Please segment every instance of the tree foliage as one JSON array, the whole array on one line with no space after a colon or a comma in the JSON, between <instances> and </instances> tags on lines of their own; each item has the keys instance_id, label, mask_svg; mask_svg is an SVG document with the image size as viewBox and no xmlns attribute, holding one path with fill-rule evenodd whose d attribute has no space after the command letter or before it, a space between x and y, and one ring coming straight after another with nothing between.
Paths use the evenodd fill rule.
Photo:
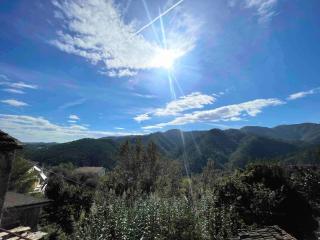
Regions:
<instances>
[{"instance_id":1,"label":"tree foliage","mask_svg":"<svg viewBox=\"0 0 320 240\"><path fill-rule=\"evenodd\" d=\"M13 162L12 170L11 172L9 186L9 190L14 191L21 193L25 193L32 192L35 184L37 181L37 175L35 171L32 170L33 166L31 163L20 156L17 156Z\"/></svg>"},{"instance_id":2,"label":"tree foliage","mask_svg":"<svg viewBox=\"0 0 320 240\"><path fill-rule=\"evenodd\" d=\"M52 239L60 239L61 235L70 234L74 232L75 223L81 218L82 214L89 212L93 202L94 193L97 183L97 179L88 179L88 176L84 176L76 175L66 168L57 167L52 169L49 179L45 194L48 199L52 200L51 204L45 207L42 219L41 225L45 226L44 230L49 226L51 233L50 235Z\"/></svg>"},{"instance_id":3,"label":"tree foliage","mask_svg":"<svg viewBox=\"0 0 320 240\"><path fill-rule=\"evenodd\" d=\"M55 202L47 209L44 224L54 227L56 236L72 239L168 239L203 239L212 240L229 239L234 236L239 228L255 228L267 225L278 225L299 239L306 239L313 236L313 231L318 227L315 219L319 213L316 209L319 205L320 173L318 167L285 167L275 164L251 164L243 170L222 170L216 160L209 158L201 173L195 174L186 173L184 167L180 161L169 160L162 157L153 141L146 145L138 140L134 142L128 140L120 147L116 166L101 179L89 179L85 176L78 176L70 172L72 168L63 168L53 169L55 174L51 175L46 195ZM84 186L76 185L74 181L81 182Z\"/></svg>"}]
</instances>

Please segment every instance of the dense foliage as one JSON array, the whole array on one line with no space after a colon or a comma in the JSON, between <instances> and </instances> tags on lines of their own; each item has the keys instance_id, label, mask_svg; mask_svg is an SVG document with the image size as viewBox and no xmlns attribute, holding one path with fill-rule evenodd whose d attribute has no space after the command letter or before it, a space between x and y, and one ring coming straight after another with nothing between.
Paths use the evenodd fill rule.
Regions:
<instances>
[{"instance_id":1,"label":"dense foliage","mask_svg":"<svg viewBox=\"0 0 320 240\"><path fill-rule=\"evenodd\" d=\"M68 163L72 163L78 166L103 166L107 168L112 168L114 165L115 156L118 151L118 144L111 140L107 139L82 139L76 141L60 144L30 144L25 147L24 153L25 157L32 160L36 162L43 163L47 165L55 166L61 164Z\"/></svg>"},{"instance_id":2,"label":"dense foliage","mask_svg":"<svg viewBox=\"0 0 320 240\"><path fill-rule=\"evenodd\" d=\"M48 184L46 190L46 197L52 200L52 203L44 208L43 215L40 223L44 230L50 233L49 235L49 239L60 239L69 234L73 233L75 224L80 218L83 213L89 212L93 202L94 191L98 183L98 180L96 176L77 174L73 173L71 165L62 165L52 169L50 175Z\"/></svg>"},{"instance_id":3,"label":"dense foliage","mask_svg":"<svg viewBox=\"0 0 320 240\"><path fill-rule=\"evenodd\" d=\"M243 132L265 137L276 139L280 139L284 141L292 141L290 142L297 141L304 142L314 144L320 144L320 124L312 123L301 123L303 124L282 125L272 128L253 126L255 127L245 127L241 129Z\"/></svg>"},{"instance_id":4,"label":"dense foliage","mask_svg":"<svg viewBox=\"0 0 320 240\"><path fill-rule=\"evenodd\" d=\"M183 198L158 198L152 195L148 197L136 199L133 203L129 204L126 200L118 196L114 196L111 192L107 201L105 198L95 206L89 216L80 221L76 232L73 237L76 239L226 239L232 236L232 235L240 225L237 222L233 208L225 206L219 209L215 204L214 196L208 196L195 204Z\"/></svg>"},{"instance_id":5,"label":"dense foliage","mask_svg":"<svg viewBox=\"0 0 320 240\"><path fill-rule=\"evenodd\" d=\"M319 215L320 195L320 170L316 167L285 167L275 164L269 164L249 165L243 170L230 171L222 170L213 159L209 159L200 174L194 174L186 173L187 165L180 161L169 160L162 157L155 144L151 142L146 146L140 141L127 141L120 147L116 167L100 179L87 176L81 176L74 174L71 167L62 167L53 169L55 174L51 175L47 191L47 197L51 198L55 203L46 209L42 224L45 230L50 230L49 239L164 239L228 239L235 235L239 228L255 228L267 225L278 225L299 239L310 239L318 226L316 220Z\"/></svg>"}]
</instances>

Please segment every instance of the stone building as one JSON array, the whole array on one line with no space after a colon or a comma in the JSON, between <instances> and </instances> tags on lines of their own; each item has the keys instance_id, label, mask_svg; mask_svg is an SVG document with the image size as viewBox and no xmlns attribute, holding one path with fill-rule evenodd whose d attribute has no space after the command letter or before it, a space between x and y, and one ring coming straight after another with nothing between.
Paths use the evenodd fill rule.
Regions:
<instances>
[{"instance_id":1,"label":"stone building","mask_svg":"<svg viewBox=\"0 0 320 240\"><path fill-rule=\"evenodd\" d=\"M6 192L7 192L10 175L12 167L12 162L14 161L15 155L15 151L22 148L22 144L19 141L5 133L0 130L0 184L0 221L1 223L2 214L2 210L5 198Z\"/></svg>"},{"instance_id":2,"label":"stone building","mask_svg":"<svg viewBox=\"0 0 320 240\"><path fill-rule=\"evenodd\" d=\"M22 225L24 229L28 228L33 230L36 229L42 207L50 202L49 200L36 198L28 195L17 193L11 192L7 192L8 187L12 168L12 164L15 158L16 150L22 149L22 145L19 141L5 133L0 130L0 228L5 228L0 231L7 231L5 232L0 232L0 239L2 239L4 235L10 236L9 233L10 232L11 235L15 233L5 230L7 228L15 228L20 229ZM34 239L40 239L41 237L37 238L31 238ZM40 235L43 236L42 232Z\"/></svg>"},{"instance_id":3,"label":"stone building","mask_svg":"<svg viewBox=\"0 0 320 240\"><path fill-rule=\"evenodd\" d=\"M42 207L50 203L50 200L41 198L36 198L28 195L12 192L7 192L4 203L3 210L3 215L1 223L1 227L7 229L13 228L19 226L29 226L32 230L36 230L40 215Z\"/></svg>"},{"instance_id":4,"label":"stone building","mask_svg":"<svg viewBox=\"0 0 320 240\"><path fill-rule=\"evenodd\" d=\"M105 175L105 168L101 167L79 167L74 170L75 173L80 174L84 174L89 175L96 176L100 177Z\"/></svg>"}]
</instances>

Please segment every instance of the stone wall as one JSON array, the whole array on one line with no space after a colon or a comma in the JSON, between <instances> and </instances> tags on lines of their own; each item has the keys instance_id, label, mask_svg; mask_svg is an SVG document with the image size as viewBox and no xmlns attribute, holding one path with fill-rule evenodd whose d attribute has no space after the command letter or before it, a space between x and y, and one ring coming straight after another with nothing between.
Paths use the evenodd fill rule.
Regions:
<instances>
[{"instance_id":1,"label":"stone wall","mask_svg":"<svg viewBox=\"0 0 320 240\"><path fill-rule=\"evenodd\" d=\"M6 229L13 228L19 226L26 226L30 227L33 231L37 230L37 226L39 219L39 218L41 211L41 207L39 206L25 206L27 207L12 208L5 210L4 209L3 217L1 225L1 227Z\"/></svg>"},{"instance_id":2,"label":"stone wall","mask_svg":"<svg viewBox=\"0 0 320 240\"><path fill-rule=\"evenodd\" d=\"M5 198L5 195L7 191L8 185L9 180L12 167L12 163L14 158L14 151L1 151L0 149L0 224L1 222L2 214L2 210Z\"/></svg>"}]
</instances>

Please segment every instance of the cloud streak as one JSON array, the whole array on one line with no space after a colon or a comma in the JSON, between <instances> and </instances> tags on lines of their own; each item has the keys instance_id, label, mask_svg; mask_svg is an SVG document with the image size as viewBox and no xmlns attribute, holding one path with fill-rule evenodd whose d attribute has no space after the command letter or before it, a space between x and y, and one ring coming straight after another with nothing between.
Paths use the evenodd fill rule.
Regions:
<instances>
[{"instance_id":1,"label":"cloud streak","mask_svg":"<svg viewBox=\"0 0 320 240\"><path fill-rule=\"evenodd\" d=\"M276 11L275 9L278 2L278 0L243 0L245 1L239 0L229 0L230 5L233 7L238 6L236 5L241 4L244 8L251 9L255 10L256 14L259 18L259 23L263 23L268 21L275 15Z\"/></svg>"},{"instance_id":2,"label":"cloud streak","mask_svg":"<svg viewBox=\"0 0 320 240\"><path fill-rule=\"evenodd\" d=\"M194 92L188 95L184 96L183 96L176 100L172 101L167 104L165 108L159 108L155 110L154 115L157 116L167 116L178 115L178 114L191 109L198 109L202 108L206 105L212 104L216 101L216 97L204 94L203 94L199 92Z\"/></svg>"},{"instance_id":3,"label":"cloud streak","mask_svg":"<svg viewBox=\"0 0 320 240\"><path fill-rule=\"evenodd\" d=\"M157 96L155 95L147 94L133 93L132 94L132 95L138 97L142 98L151 99L157 98Z\"/></svg>"},{"instance_id":4,"label":"cloud streak","mask_svg":"<svg viewBox=\"0 0 320 240\"><path fill-rule=\"evenodd\" d=\"M192 113L186 114L177 117L173 120L169 122L143 127L143 129L157 129L169 126L176 126L183 125L191 123L208 122L231 121L239 121L244 117L249 116L253 117L262 112L262 109L271 106L275 106L280 105L286 103L276 98L270 98L268 99L258 99L238 104L229 105L209 110L200 111L196 111Z\"/></svg>"},{"instance_id":5,"label":"cloud streak","mask_svg":"<svg viewBox=\"0 0 320 240\"><path fill-rule=\"evenodd\" d=\"M109 136L113 136L136 135L140 133L133 132L119 131L121 132L113 131L99 131L91 130L84 126L80 125L74 124L70 126L64 126L52 123L46 119L42 117L36 117L25 115L14 115L0 114L0 128L5 131L24 142L65 142L83 138L97 138Z\"/></svg>"},{"instance_id":6,"label":"cloud streak","mask_svg":"<svg viewBox=\"0 0 320 240\"><path fill-rule=\"evenodd\" d=\"M151 118L148 113L144 113L146 114L141 114L136 116L135 118L134 116L134 120L140 123L140 122L145 121L151 119Z\"/></svg>"},{"instance_id":7,"label":"cloud streak","mask_svg":"<svg viewBox=\"0 0 320 240\"><path fill-rule=\"evenodd\" d=\"M18 89L36 89L39 87L36 85L30 84L23 82L14 82L2 81L1 83L0 81L0 85L3 85L11 87L9 88Z\"/></svg>"},{"instance_id":8,"label":"cloud streak","mask_svg":"<svg viewBox=\"0 0 320 240\"><path fill-rule=\"evenodd\" d=\"M189 95L183 96L166 104L167 105L163 108L158 108L148 113L141 114L137 116L133 119L139 122L140 122L151 119L151 116L163 117L164 116L174 116L191 109L200 109L204 107L206 105L213 104L216 100L215 96L203 94L199 92L194 92L190 94Z\"/></svg>"},{"instance_id":9,"label":"cloud streak","mask_svg":"<svg viewBox=\"0 0 320 240\"><path fill-rule=\"evenodd\" d=\"M247 7L250 8L255 8L260 18L259 20L262 22L264 22L268 20L275 14L275 10L274 9L276 5L278 0L246 0Z\"/></svg>"},{"instance_id":10,"label":"cloud streak","mask_svg":"<svg viewBox=\"0 0 320 240\"><path fill-rule=\"evenodd\" d=\"M29 84L22 82L15 82L17 83L13 83L9 85L13 88L25 89L23 88L32 89L37 89L38 87L37 85Z\"/></svg>"},{"instance_id":11,"label":"cloud streak","mask_svg":"<svg viewBox=\"0 0 320 240\"><path fill-rule=\"evenodd\" d=\"M13 99L8 99L6 100L1 100L2 103L15 107L19 107L28 106L30 105L24 102Z\"/></svg>"},{"instance_id":12,"label":"cloud streak","mask_svg":"<svg viewBox=\"0 0 320 240\"><path fill-rule=\"evenodd\" d=\"M303 91L291 94L287 99L288 100L294 100L306 97L306 96L315 94L320 92L320 88L315 88L313 89L312 89L308 91Z\"/></svg>"},{"instance_id":13,"label":"cloud streak","mask_svg":"<svg viewBox=\"0 0 320 240\"><path fill-rule=\"evenodd\" d=\"M60 106L59 107L58 109L62 110L70 108L81 105L81 104L85 103L87 99L83 98L79 99L74 101L68 102Z\"/></svg>"},{"instance_id":14,"label":"cloud streak","mask_svg":"<svg viewBox=\"0 0 320 240\"><path fill-rule=\"evenodd\" d=\"M76 121L80 120L80 117L74 114L70 115L69 116L70 121L71 120L75 120Z\"/></svg>"},{"instance_id":15,"label":"cloud streak","mask_svg":"<svg viewBox=\"0 0 320 240\"><path fill-rule=\"evenodd\" d=\"M4 89L2 90L10 93L19 94L24 94L25 92L21 90L17 89L9 88Z\"/></svg>"}]
</instances>

